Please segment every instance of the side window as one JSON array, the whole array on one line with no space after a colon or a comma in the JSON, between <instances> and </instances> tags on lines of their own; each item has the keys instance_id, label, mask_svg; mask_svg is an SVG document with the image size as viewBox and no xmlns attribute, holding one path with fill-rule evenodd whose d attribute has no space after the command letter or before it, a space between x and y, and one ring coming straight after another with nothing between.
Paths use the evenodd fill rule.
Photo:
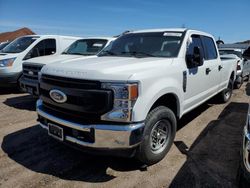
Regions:
<instances>
[{"instance_id":1,"label":"side window","mask_svg":"<svg viewBox=\"0 0 250 188\"><path fill-rule=\"evenodd\" d=\"M46 39L39 42L39 43L34 46L26 56L24 59L25 60L32 58L38 57L41 56L50 55L55 53L56 51L56 40L54 39Z\"/></svg>"},{"instance_id":2,"label":"side window","mask_svg":"<svg viewBox=\"0 0 250 188\"><path fill-rule=\"evenodd\" d=\"M45 50L44 51L44 55L50 55L56 53L56 40L54 39L45 39L44 42Z\"/></svg>"},{"instance_id":3,"label":"side window","mask_svg":"<svg viewBox=\"0 0 250 188\"><path fill-rule=\"evenodd\" d=\"M202 40L205 47L205 60L208 60L217 59L218 55L217 56L217 51L215 45L215 44L212 38L204 36L202 36Z\"/></svg>"},{"instance_id":4,"label":"side window","mask_svg":"<svg viewBox=\"0 0 250 188\"><path fill-rule=\"evenodd\" d=\"M189 56L193 56L194 48L194 47L198 47L200 48L201 56L204 57L204 52L202 43L201 39L199 35L192 35L190 38L190 39L187 49L186 55Z\"/></svg>"}]
</instances>

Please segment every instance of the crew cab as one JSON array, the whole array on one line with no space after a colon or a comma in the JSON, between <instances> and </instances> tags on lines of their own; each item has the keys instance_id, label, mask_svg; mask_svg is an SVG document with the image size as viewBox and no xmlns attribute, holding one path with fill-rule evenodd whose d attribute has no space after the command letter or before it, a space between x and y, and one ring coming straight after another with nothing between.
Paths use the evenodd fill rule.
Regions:
<instances>
[{"instance_id":1,"label":"crew cab","mask_svg":"<svg viewBox=\"0 0 250 188\"><path fill-rule=\"evenodd\" d=\"M44 66L41 71L40 80L40 98L37 102L36 107L38 115L38 121L42 128L47 129L49 135L63 142L85 148L84 151L107 151L115 155L123 154L127 152L129 156L134 156L143 163L150 165L159 161L167 154L174 140L178 121L184 115L217 94L223 102L227 102L231 96L236 73L236 60L221 60L213 35L200 31L185 29L153 29L149 30L132 31L125 33L107 47L95 58L71 61L71 63L55 63Z\"/></svg>"},{"instance_id":2,"label":"crew cab","mask_svg":"<svg viewBox=\"0 0 250 188\"><path fill-rule=\"evenodd\" d=\"M91 37L93 38L88 37L90 38L83 38L78 40L73 43L65 50L61 53L59 53L49 56L45 56L33 58L24 62L23 65L23 74L20 80L20 83L22 90L27 92L35 96L39 96L39 91L38 74L44 65L53 63L58 62L62 62L66 61L70 63L71 60L74 60L80 58L81 60L87 58L96 57L96 54L100 52L103 48L110 44L110 42L114 40L116 38L104 37Z\"/></svg>"},{"instance_id":3,"label":"crew cab","mask_svg":"<svg viewBox=\"0 0 250 188\"><path fill-rule=\"evenodd\" d=\"M237 48L219 48L219 52L222 57L234 58L237 59L237 71L235 83L235 86L238 90L242 85L243 83L246 78L248 79L250 74L250 61L242 57L243 53L244 53L245 49Z\"/></svg>"},{"instance_id":4,"label":"crew cab","mask_svg":"<svg viewBox=\"0 0 250 188\"><path fill-rule=\"evenodd\" d=\"M71 43L80 38L74 37L54 35L28 35L26 36L20 37L16 39L9 44L1 50L0 57L0 87L20 87L19 83L22 73L22 65L24 61L37 57L42 56L47 56L59 54L68 47Z\"/></svg>"}]
</instances>

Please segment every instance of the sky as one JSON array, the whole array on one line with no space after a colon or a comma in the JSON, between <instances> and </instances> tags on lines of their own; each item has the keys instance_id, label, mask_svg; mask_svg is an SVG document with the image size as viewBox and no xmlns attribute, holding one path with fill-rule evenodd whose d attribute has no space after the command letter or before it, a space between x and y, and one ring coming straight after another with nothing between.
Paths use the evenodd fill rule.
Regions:
<instances>
[{"instance_id":1,"label":"sky","mask_svg":"<svg viewBox=\"0 0 250 188\"><path fill-rule=\"evenodd\" d=\"M54 34L78 36L112 36L117 35L127 30L137 30L141 29L183 27L200 30L213 34L216 39L220 38L228 43L250 40L250 23L249 19L250 5L250 0L126 0L122 1L118 0L30 0L0 0L0 32L12 31L24 27L29 28L38 34Z\"/></svg>"}]
</instances>

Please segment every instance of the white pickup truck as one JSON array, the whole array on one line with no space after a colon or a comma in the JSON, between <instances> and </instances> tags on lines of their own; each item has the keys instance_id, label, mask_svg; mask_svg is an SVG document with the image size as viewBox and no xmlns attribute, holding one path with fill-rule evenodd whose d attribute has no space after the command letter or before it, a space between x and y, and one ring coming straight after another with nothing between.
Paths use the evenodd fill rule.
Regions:
<instances>
[{"instance_id":1,"label":"white pickup truck","mask_svg":"<svg viewBox=\"0 0 250 188\"><path fill-rule=\"evenodd\" d=\"M23 74L21 78L20 79L20 85L23 90L35 96L39 96L39 91L38 74L44 65L53 63L58 62L62 62L67 61L69 64L72 60L79 59L83 59L95 57L101 50L110 44L109 43L116 39L112 37L87 37L89 38L85 38L79 39L77 40L73 43L66 49L65 48L63 52L48 56L44 56L33 58L28 60L23 63Z\"/></svg>"},{"instance_id":2,"label":"white pickup truck","mask_svg":"<svg viewBox=\"0 0 250 188\"><path fill-rule=\"evenodd\" d=\"M37 102L38 121L43 128L47 129L50 136L70 144L84 147L86 151L107 151L111 153L121 155L125 153L136 157L145 164L153 164L161 160L169 150L175 137L178 120L185 114L214 96L218 94L223 102L227 102L231 96L236 73L236 60L229 60L221 61L213 36L199 31L184 29L154 29L129 32L121 36L105 49L95 58L71 61L71 63L56 63L44 66L41 71L40 80L40 98Z\"/></svg>"}]
</instances>

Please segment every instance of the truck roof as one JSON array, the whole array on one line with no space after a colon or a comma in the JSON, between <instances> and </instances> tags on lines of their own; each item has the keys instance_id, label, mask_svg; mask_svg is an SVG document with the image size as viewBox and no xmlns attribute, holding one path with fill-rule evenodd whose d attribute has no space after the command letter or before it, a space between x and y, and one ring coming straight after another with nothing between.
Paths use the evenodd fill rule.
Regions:
<instances>
[{"instance_id":1,"label":"truck roof","mask_svg":"<svg viewBox=\"0 0 250 188\"><path fill-rule=\"evenodd\" d=\"M184 28L161 28L157 29L147 29L143 30L131 31L131 32L129 31L128 33L141 33L156 32L183 32L188 31L196 33L201 35L212 36L211 34L201 31L195 30Z\"/></svg>"},{"instance_id":2,"label":"truck roof","mask_svg":"<svg viewBox=\"0 0 250 188\"><path fill-rule=\"evenodd\" d=\"M132 31L129 33L140 33L155 32L161 32L170 31L183 32L187 30L186 28L161 28L157 29L146 29L142 30Z\"/></svg>"},{"instance_id":3,"label":"truck roof","mask_svg":"<svg viewBox=\"0 0 250 188\"><path fill-rule=\"evenodd\" d=\"M56 35L26 35L21 37L31 37L29 36L34 37L40 37L44 38L55 37L64 38L77 39L75 40L80 39L98 39L109 40L113 40L116 38L114 37L78 37L72 36Z\"/></svg>"}]
</instances>

